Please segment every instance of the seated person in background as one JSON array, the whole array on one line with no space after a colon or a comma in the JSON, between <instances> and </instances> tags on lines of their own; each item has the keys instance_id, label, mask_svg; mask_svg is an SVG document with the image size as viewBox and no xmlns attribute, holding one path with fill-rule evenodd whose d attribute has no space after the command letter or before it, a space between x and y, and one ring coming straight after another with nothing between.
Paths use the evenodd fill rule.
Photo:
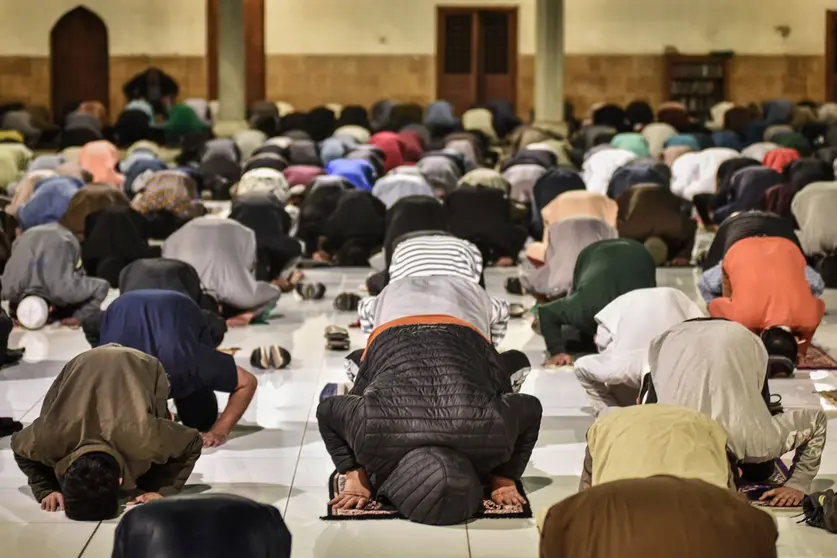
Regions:
<instances>
[{"instance_id":1,"label":"seated person in background","mask_svg":"<svg viewBox=\"0 0 837 558\"><path fill-rule=\"evenodd\" d=\"M695 410L682 407L665 405L641 405L622 409L614 409L600 416L587 432L587 447L580 485L580 490L619 480L664 475L683 478L695 478L721 488L730 488L734 483L726 451L727 435L723 427L705 415Z\"/></svg>"},{"instance_id":2,"label":"seated person in background","mask_svg":"<svg viewBox=\"0 0 837 558\"><path fill-rule=\"evenodd\" d=\"M778 507L799 505L818 471L826 439L826 416L821 409L794 409L772 417L764 395L768 363L768 354L761 340L741 325L725 320L695 320L674 326L655 340L649 350L650 372L643 382L643 402L682 406L699 411L719 423L727 432L727 448L743 471L743 477L750 482L766 482L773 473L773 461L791 451L796 452L785 485L765 492L760 499L768 505Z\"/></svg>"},{"instance_id":3,"label":"seated person in background","mask_svg":"<svg viewBox=\"0 0 837 558\"><path fill-rule=\"evenodd\" d=\"M328 397L320 402L317 413L321 435L339 473L348 475L344 491L329 503L340 508L363 508L374 493L391 501L406 519L422 523L440 525L460 523L472 517L481 504L484 486L489 485L492 499L499 504L521 504L523 500L516 487L524 471L537 440L542 410L537 398L512 392L512 375L520 368L529 365L522 353L497 354L488 337L488 303L482 290L474 282L454 277L410 277L391 283L380 296L385 298L394 293L395 302L381 305L379 317L382 321L371 336L354 386L347 396ZM396 291L405 285L413 285L413 296ZM412 312L403 306L414 304Z\"/></svg>"},{"instance_id":4,"label":"seated person in background","mask_svg":"<svg viewBox=\"0 0 837 558\"><path fill-rule=\"evenodd\" d=\"M187 296L200 306L208 327L214 346L220 346L227 331L226 321L218 314L218 305L216 301L203 293L199 276L192 266L182 261L164 258L149 258L135 261L123 269L119 277L118 286L121 294L133 291L142 290L161 290L178 292Z\"/></svg>"},{"instance_id":5,"label":"seated person in background","mask_svg":"<svg viewBox=\"0 0 837 558\"><path fill-rule=\"evenodd\" d=\"M128 348L111 345L85 352L67 363L46 394L39 418L12 437L11 446L17 464L27 477L34 496L44 510L53 512L64 509L68 518L83 521L100 521L115 517L119 514L118 491L138 489L146 492L134 499L132 503L143 503L180 492L201 453L201 439L197 431L172 422L166 403L169 385L162 366L157 359Z\"/></svg>"},{"instance_id":6,"label":"seated person in background","mask_svg":"<svg viewBox=\"0 0 837 558\"><path fill-rule=\"evenodd\" d=\"M223 444L248 407L256 391L257 382L254 376L237 365L232 356L216 350L205 319L199 307L185 295L173 291L153 290L141 290L126 293L117 298L103 315L101 329L101 344L116 343L142 351L159 359L171 385L170 393L166 395L174 400L180 420L186 425L201 431L205 447L214 447ZM216 391L230 394L227 405L219 418Z\"/></svg>"},{"instance_id":7,"label":"seated person in background","mask_svg":"<svg viewBox=\"0 0 837 558\"><path fill-rule=\"evenodd\" d=\"M109 285L106 280L85 276L81 268L81 250L78 241L70 231L56 222L32 228L23 233L14 244L11 256L2 276L2 298L10 301L10 314L28 329L38 329L51 319L58 320L64 325L78 326L87 320L98 316L102 304L108 293Z\"/></svg>"},{"instance_id":8,"label":"seated person in background","mask_svg":"<svg viewBox=\"0 0 837 558\"><path fill-rule=\"evenodd\" d=\"M541 532L540 557L545 558L603 558L626 557L667 558L673 556L687 558L775 558L778 534L775 520L767 513L752 506L732 493L697 479L683 479L665 475L642 479L628 479L600 485L570 497L552 507L547 513Z\"/></svg>"},{"instance_id":9,"label":"seated person in background","mask_svg":"<svg viewBox=\"0 0 837 558\"><path fill-rule=\"evenodd\" d=\"M243 497L229 494L200 494L158 501L137 508L123 517L116 529L112 558L126 558L192 556L204 558L291 558L291 535L278 509L271 505L258 503ZM208 527L213 525L223 526L222 530Z\"/></svg>"},{"instance_id":10,"label":"seated person in background","mask_svg":"<svg viewBox=\"0 0 837 558\"><path fill-rule=\"evenodd\" d=\"M580 357L574 364L574 372L597 414L604 412L606 408L631 406L637 403L643 376L647 371L649 346L653 340L674 325L691 319L704 317L702 310L680 290L668 287L658 287L635 290L620 296L595 315L595 319L598 324L595 340L599 354Z\"/></svg>"},{"instance_id":11,"label":"seated person in background","mask_svg":"<svg viewBox=\"0 0 837 558\"><path fill-rule=\"evenodd\" d=\"M183 261L193 266L197 272L206 293L216 299L221 306L221 314L227 318L229 327L246 326L255 319L265 320L280 298L281 292L279 288L268 283L256 280L254 273L257 260L257 249L255 233L249 228L233 220L204 217L193 220L175 233L164 244L162 252L163 257Z\"/></svg>"},{"instance_id":12,"label":"seated person in background","mask_svg":"<svg viewBox=\"0 0 837 558\"><path fill-rule=\"evenodd\" d=\"M611 239L597 242L582 250L576 261L571 294L565 297L541 306L538 314L541 331L546 342L549 358L546 365L570 365L573 359L567 352L591 352L596 349L593 339L597 327L595 315L618 297L633 290L656 287L656 266L648 250L636 241L624 239ZM578 341L567 339L573 336L579 337Z\"/></svg>"},{"instance_id":13,"label":"seated person in background","mask_svg":"<svg viewBox=\"0 0 837 558\"><path fill-rule=\"evenodd\" d=\"M728 252L723 261L722 283L726 283L729 288L723 288L725 296L712 300L709 304L710 316L736 321L757 334L773 326L784 326L800 338L799 356L803 358L825 311L825 303L812 294L806 275L807 266L803 254L793 243L785 239L774 237L755 237L738 241Z\"/></svg>"}]
</instances>

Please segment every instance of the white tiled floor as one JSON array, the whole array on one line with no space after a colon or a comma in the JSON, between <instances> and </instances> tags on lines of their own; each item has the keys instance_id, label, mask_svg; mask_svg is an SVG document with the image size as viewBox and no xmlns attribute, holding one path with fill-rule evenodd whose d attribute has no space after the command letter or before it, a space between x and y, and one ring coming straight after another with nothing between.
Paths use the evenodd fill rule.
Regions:
<instances>
[{"instance_id":1,"label":"white tiled floor","mask_svg":"<svg viewBox=\"0 0 837 558\"><path fill-rule=\"evenodd\" d=\"M324 522L318 519L325 512L327 477L333 469L318 432L315 416L318 394L324 382L344 380L342 353L326 353L322 337L324 327L331 323L347 325L352 315L338 314L330 306L334 296L344 290L358 290L366 273L361 270L308 271L309 278L322 281L329 287L325 301L305 303L286 295L277 308L283 316L272 319L271 324L230 331L223 346L240 346L239 362L246 367L250 349L261 344L279 344L289 349L295 359L288 370L258 374L260 383L256 398L233 439L220 449L208 451L200 458L186 491L211 491L236 493L279 507L293 535L293 557L419 556L488 558L537 557L538 537L533 520L480 520L464 526L435 528L400 521ZM592 422L583 392L568 369L547 371L535 368L523 389L541 398L545 410L540 438L524 480L534 510L554 503L576 492L584 449L585 431ZM7 438L0 441L0 555L18 558L110 557L116 520L98 525L69 522L63 516L40 511L13 460ZM31 422L38 414L42 397L65 361L88 348L80 331L55 328L37 332L14 332L11 344L27 346L26 363L0 372L0 414ZM781 557L835 556L837 539L825 532L796 524L790 513L778 513ZM773 383L787 406L813 406L822 404L814 389L837 388L837 376L829 372L801 373L797 379ZM503 348L524 349L534 364L541 362L543 343L524 320L513 321ZM821 490L835 483L837 472L837 424L832 424L831 439L815 489ZM829 292L826 297L831 313L817 335L817 342L837 352L837 292ZM693 270L661 270L659 284L678 287L697 299ZM501 282L512 272L490 271L487 286L494 295L505 296ZM353 329L353 347L361 347L363 340ZM822 403L834 417L837 410Z\"/></svg>"}]
</instances>

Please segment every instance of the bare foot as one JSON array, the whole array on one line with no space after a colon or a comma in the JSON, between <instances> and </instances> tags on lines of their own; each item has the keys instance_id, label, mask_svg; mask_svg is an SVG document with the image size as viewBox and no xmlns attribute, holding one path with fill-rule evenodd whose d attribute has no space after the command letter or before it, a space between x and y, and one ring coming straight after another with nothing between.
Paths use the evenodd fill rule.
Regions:
<instances>
[{"instance_id":1,"label":"bare foot","mask_svg":"<svg viewBox=\"0 0 837 558\"><path fill-rule=\"evenodd\" d=\"M242 327L249 325L255 317L253 313L244 313L237 316L232 317L227 320L227 326L231 328Z\"/></svg>"},{"instance_id":2,"label":"bare foot","mask_svg":"<svg viewBox=\"0 0 837 558\"><path fill-rule=\"evenodd\" d=\"M330 261L327 253L321 251L317 251L312 254L312 259L315 261L326 262Z\"/></svg>"},{"instance_id":3,"label":"bare foot","mask_svg":"<svg viewBox=\"0 0 837 558\"><path fill-rule=\"evenodd\" d=\"M79 327L80 323L78 319L74 318L65 318L60 321L61 325L69 327Z\"/></svg>"},{"instance_id":4,"label":"bare foot","mask_svg":"<svg viewBox=\"0 0 837 558\"><path fill-rule=\"evenodd\" d=\"M514 265L514 261L509 257L505 257L498 259L495 263L495 267L511 267Z\"/></svg>"}]
</instances>

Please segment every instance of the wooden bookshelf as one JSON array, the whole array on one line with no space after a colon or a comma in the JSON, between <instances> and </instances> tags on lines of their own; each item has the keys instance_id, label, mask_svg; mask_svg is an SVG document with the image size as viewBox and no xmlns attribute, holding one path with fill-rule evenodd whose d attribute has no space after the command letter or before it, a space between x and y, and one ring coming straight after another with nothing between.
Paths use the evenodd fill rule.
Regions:
<instances>
[{"instance_id":1,"label":"wooden bookshelf","mask_svg":"<svg viewBox=\"0 0 837 558\"><path fill-rule=\"evenodd\" d=\"M728 77L728 66L729 58L694 55L667 55L666 60L666 74L664 96L666 100L681 102L689 112L708 112L714 105L727 99Z\"/></svg>"}]
</instances>

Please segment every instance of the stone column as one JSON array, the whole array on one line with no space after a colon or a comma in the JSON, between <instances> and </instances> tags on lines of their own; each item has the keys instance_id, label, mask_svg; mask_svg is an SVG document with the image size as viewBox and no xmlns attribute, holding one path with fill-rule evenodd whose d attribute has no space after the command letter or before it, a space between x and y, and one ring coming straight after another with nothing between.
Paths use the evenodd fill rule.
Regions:
<instances>
[{"instance_id":1,"label":"stone column","mask_svg":"<svg viewBox=\"0 0 837 558\"><path fill-rule=\"evenodd\" d=\"M536 50L535 73L535 121L542 124L555 124L563 122L564 114L564 0L536 0Z\"/></svg>"},{"instance_id":2,"label":"stone column","mask_svg":"<svg viewBox=\"0 0 837 558\"><path fill-rule=\"evenodd\" d=\"M246 119L246 83L245 60L244 19L244 7L243 0L219 0L218 27L218 79L219 121L241 121Z\"/></svg>"}]
</instances>

